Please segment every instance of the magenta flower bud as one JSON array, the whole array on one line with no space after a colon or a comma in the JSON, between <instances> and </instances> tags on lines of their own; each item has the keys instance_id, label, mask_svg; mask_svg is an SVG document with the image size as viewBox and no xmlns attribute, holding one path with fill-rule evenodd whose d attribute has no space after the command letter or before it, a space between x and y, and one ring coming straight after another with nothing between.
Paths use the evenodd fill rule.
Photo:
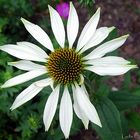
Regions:
<instances>
[{"instance_id":1,"label":"magenta flower bud","mask_svg":"<svg viewBox=\"0 0 140 140\"><path fill-rule=\"evenodd\" d=\"M56 5L56 9L62 18L63 17L65 19L67 19L69 14L69 4L65 2L61 3Z\"/></svg>"}]
</instances>

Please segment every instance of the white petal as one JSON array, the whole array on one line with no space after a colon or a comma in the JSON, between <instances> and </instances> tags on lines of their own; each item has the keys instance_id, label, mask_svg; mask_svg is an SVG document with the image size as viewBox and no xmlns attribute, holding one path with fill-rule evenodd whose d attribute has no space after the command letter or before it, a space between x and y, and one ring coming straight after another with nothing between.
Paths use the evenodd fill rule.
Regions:
<instances>
[{"instance_id":1,"label":"white petal","mask_svg":"<svg viewBox=\"0 0 140 140\"><path fill-rule=\"evenodd\" d=\"M28 71L40 69L45 69L45 66L43 66L39 64L34 63L30 61L24 60L19 60L21 61L12 62L8 62L8 65L10 65L22 70L27 70Z\"/></svg>"},{"instance_id":2,"label":"white petal","mask_svg":"<svg viewBox=\"0 0 140 140\"><path fill-rule=\"evenodd\" d=\"M54 50L53 47L52 43L48 35L44 32L42 28L39 27L39 26L32 23L23 18L21 18L21 20L23 23L28 32L34 37L37 41L48 49L52 51Z\"/></svg>"},{"instance_id":3,"label":"white petal","mask_svg":"<svg viewBox=\"0 0 140 140\"><path fill-rule=\"evenodd\" d=\"M66 87L65 86L64 92L62 96L61 102L60 105L60 110L59 114L60 126L62 130L62 131L64 134L66 139L69 138L70 130L72 123L73 116L72 103L71 98L69 94L68 88Z\"/></svg>"},{"instance_id":4,"label":"white petal","mask_svg":"<svg viewBox=\"0 0 140 140\"><path fill-rule=\"evenodd\" d=\"M16 98L13 104L10 109L12 109L13 110L22 105L33 98L35 96L42 90L45 86L43 87L44 86L40 87L35 84L38 83L39 82L39 83L43 81L43 80L39 81L35 82L32 84L27 88L20 93ZM49 80L48 78L48 82L46 86L47 86L49 85Z\"/></svg>"},{"instance_id":5,"label":"white petal","mask_svg":"<svg viewBox=\"0 0 140 140\"><path fill-rule=\"evenodd\" d=\"M31 51L32 53L32 51L37 52L35 53L42 57L44 58L48 58L48 56L45 51L41 49L41 48L34 44L29 42L24 41L22 42L18 42L16 43L20 46L28 47Z\"/></svg>"},{"instance_id":6,"label":"white petal","mask_svg":"<svg viewBox=\"0 0 140 140\"><path fill-rule=\"evenodd\" d=\"M35 85L39 87L45 87L49 85L51 86L52 80L51 78L48 78L35 82Z\"/></svg>"},{"instance_id":7,"label":"white petal","mask_svg":"<svg viewBox=\"0 0 140 140\"><path fill-rule=\"evenodd\" d=\"M88 98L87 96L81 88L76 84L75 94L77 102L81 110L86 116L90 121L101 127L102 127L99 117L95 108L91 103Z\"/></svg>"},{"instance_id":8,"label":"white petal","mask_svg":"<svg viewBox=\"0 0 140 140\"><path fill-rule=\"evenodd\" d=\"M78 42L76 50L77 48L77 52L78 51L89 41L94 34L96 30L97 25L99 21L100 15L100 8L98 8L98 10L96 12L87 23L83 29L80 36Z\"/></svg>"},{"instance_id":9,"label":"white petal","mask_svg":"<svg viewBox=\"0 0 140 140\"><path fill-rule=\"evenodd\" d=\"M28 72L27 72L23 74L22 74L10 79L4 83L1 87L1 88L5 88L17 85L25 82L30 80L34 78L42 75L46 73L46 71L44 70L33 70Z\"/></svg>"},{"instance_id":10,"label":"white petal","mask_svg":"<svg viewBox=\"0 0 140 140\"><path fill-rule=\"evenodd\" d=\"M78 118L81 119L84 125L85 129L88 129L89 120L81 110L78 103L77 102L75 95L75 88L73 88L73 93L74 103L73 108L74 106L74 110Z\"/></svg>"},{"instance_id":11,"label":"white petal","mask_svg":"<svg viewBox=\"0 0 140 140\"><path fill-rule=\"evenodd\" d=\"M63 23L61 18L59 14L55 9L50 6L48 6L50 14L51 24L52 29L55 37L57 41L62 48L64 48L65 40L65 31Z\"/></svg>"},{"instance_id":12,"label":"white petal","mask_svg":"<svg viewBox=\"0 0 140 140\"><path fill-rule=\"evenodd\" d=\"M88 59L92 59L99 58L103 56L107 53L111 52L115 50L124 44L124 43L128 37L128 35L127 35L120 37L107 42L101 45L92 51L92 52L83 58Z\"/></svg>"},{"instance_id":13,"label":"white petal","mask_svg":"<svg viewBox=\"0 0 140 140\"><path fill-rule=\"evenodd\" d=\"M80 75L80 79L78 84L81 85L84 83L84 77L81 73Z\"/></svg>"},{"instance_id":14,"label":"white petal","mask_svg":"<svg viewBox=\"0 0 140 140\"><path fill-rule=\"evenodd\" d=\"M42 57L35 52L37 51L33 50L31 52L31 48L30 50L29 47L15 45L9 44L8 45L4 45L0 47L0 50L2 50L10 54L11 55L21 59L30 60L42 62L46 62L46 59L43 57Z\"/></svg>"},{"instance_id":15,"label":"white petal","mask_svg":"<svg viewBox=\"0 0 140 140\"><path fill-rule=\"evenodd\" d=\"M70 49L71 48L72 48L74 42L77 36L79 27L79 21L78 16L76 10L73 5L71 1L70 4L70 9L67 25L67 35Z\"/></svg>"},{"instance_id":16,"label":"white petal","mask_svg":"<svg viewBox=\"0 0 140 140\"><path fill-rule=\"evenodd\" d=\"M89 98L89 95L84 84L82 84L81 87L82 90L84 91L88 98Z\"/></svg>"},{"instance_id":17,"label":"white petal","mask_svg":"<svg viewBox=\"0 0 140 140\"><path fill-rule=\"evenodd\" d=\"M110 32L110 28L104 27L100 27L102 28L97 29L95 33L91 39L89 41L82 49L80 52L82 53L83 52L88 49L97 45L103 41L105 39L106 39Z\"/></svg>"},{"instance_id":18,"label":"white petal","mask_svg":"<svg viewBox=\"0 0 140 140\"><path fill-rule=\"evenodd\" d=\"M50 95L46 103L43 116L43 120L45 127L45 131L49 131L48 130L50 126L56 111L59 97L59 93L60 85L58 85L53 91Z\"/></svg>"},{"instance_id":19,"label":"white petal","mask_svg":"<svg viewBox=\"0 0 140 140\"><path fill-rule=\"evenodd\" d=\"M102 76L109 75L114 76L121 75L125 73L131 69L136 68L138 67L135 65L117 65L113 64L115 65L101 66L103 65L99 66L90 66L85 69L88 70L89 70L97 74Z\"/></svg>"},{"instance_id":20,"label":"white petal","mask_svg":"<svg viewBox=\"0 0 140 140\"><path fill-rule=\"evenodd\" d=\"M106 66L115 65L113 64L118 65L123 65L131 63L130 62L121 57L113 56L106 56L106 57L94 59L91 59L84 63L87 64L88 64L96 66Z\"/></svg>"},{"instance_id":21,"label":"white petal","mask_svg":"<svg viewBox=\"0 0 140 140\"><path fill-rule=\"evenodd\" d=\"M77 101L75 101L74 106L73 104L74 110L78 118L81 119L82 123L83 122L85 129L88 129L89 121L89 119L84 115L80 109L79 104L78 106Z\"/></svg>"}]
</instances>

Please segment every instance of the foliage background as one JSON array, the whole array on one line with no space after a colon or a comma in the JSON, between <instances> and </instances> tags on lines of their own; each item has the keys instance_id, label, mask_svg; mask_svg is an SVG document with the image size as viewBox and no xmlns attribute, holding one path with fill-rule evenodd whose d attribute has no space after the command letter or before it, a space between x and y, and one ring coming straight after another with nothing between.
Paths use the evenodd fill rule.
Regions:
<instances>
[{"instance_id":1,"label":"foliage background","mask_svg":"<svg viewBox=\"0 0 140 140\"><path fill-rule=\"evenodd\" d=\"M123 76L119 76L111 78L109 77L101 77L88 73L91 82L88 83L91 99L97 109L103 124L103 128L101 129L94 125L90 124L89 130L85 131L81 122L74 115L74 121L72 127L70 140L80 139L79 140L95 140L99 139L104 140L138 139L140 130L140 110L138 106L140 103L140 71L138 69L127 73ZM47 99L52 89L48 88L44 89L37 97L15 110L11 112L9 108L12 104L16 96L31 83L29 81L28 83L5 89L0 89L0 140L33 140L31 139L40 140L59 140L64 139L62 132L60 131L60 127L58 121L58 111L49 132L44 132L44 127L42 119L43 110ZM123 47L119 49L119 51L113 53L124 57L139 65L140 55L140 39L139 41L140 33L140 4L139 0L121 0L117 1L113 0L96 0L95 2L92 0L73 0L80 17L81 29L98 7L100 6L102 10L101 17L100 26L110 26L115 25L118 29L111 34L108 39L114 38L119 35L130 33L131 36ZM0 45L11 43L13 44L19 41L23 41L24 40L33 42L39 45L27 32L21 22L19 17L24 17L30 21L39 25L53 38L50 26L50 23L47 4L51 4L54 8L61 1L57 0L9 0L0 0ZM19 70L7 65L7 62L16 61L17 59L3 52L0 52L0 83L1 85L7 80L16 75L23 73ZM117 91L112 91L112 89L117 89ZM121 133L123 133L123 139Z\"/></svg>"}]
</instances>

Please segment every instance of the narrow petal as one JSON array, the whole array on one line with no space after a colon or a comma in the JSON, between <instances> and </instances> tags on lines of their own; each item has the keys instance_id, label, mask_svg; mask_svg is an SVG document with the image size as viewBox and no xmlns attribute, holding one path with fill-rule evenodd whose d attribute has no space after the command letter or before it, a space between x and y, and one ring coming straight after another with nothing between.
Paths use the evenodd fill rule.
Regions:
<instances>
[{"instance_id":1,"label":"narrow petal","mask_svg":"<svg viewBox=\"0 0 140 140\"><path fill-rule=\"evenodd\" d=\"M75 96L78 104L81 110L86 116L90 121L101 127L102 127L99 117L95 108L91 103L88 98L87 96L81 88L76 84L75 92Z\"/></svg>"},{"instance_id":2,"label":"narrow petal","mask_svg":"<svg viewBox=\"0 0 140 140\"><path fill-rule=\"evenodd\" d=\"M11 55L21 59L30 60L42 62L46 62L46 59L45 58L40 56L41 55L37 55L39 54L35 52L37 51L29 49L29 47L15 45L9 44L8 45L4 45L0 47L0 50L4 51L10 54Z\"/></svg>"},{"instance_id":3,"label":"narrow petal","mask_svg":"<svg viewBox=\"0 0 140 140\"><path fill-rule=\"evenodd\" d=\"M30 80L34 78L42 75L46 73L46 70L34 70L27 72L23 74L22 74L10 79L4 83L1 87L1 88L5 88L14 86L25 82Z\"/></svg>"},{"instance_id":4,"label":"narrow petal","mask_svg":"<svg viewBox=\"0 0 140 140\"><path fill-rule=\"evenodd\" d=\"M20 93L16 98L13 104L10 109L13 110L17 108L25 103L30 100L40 92L44 87L49 85L49 80L50 80L49 78L47 82L46 80L46 84L43 88L43 86L37 86L37 83L39 82L40 84L43 80L40 81L35 82L32 84L27 88Z\"/></svg>"},{"instance_id":5,"label":"narrow petal","mask_svg":"<svg viewBox=\"0 0 140 140\"><path fill-rule=\"evenodd\" d=\"M100 27L102 28L97 29L94 35L93 36L85 46L84 46L80 52L82 53L83 52L90 48L95 46L102 42L105 38L106 39L110 32L110 28L104 27Z\"/></svg>"},{"instance_id":6,"label":"narrow petal","mask_svg":"<svg viewBox=\"0 0 140 140\"><path fill-rule=\"evenodd\" d=\"M42 28L39 27L39 26L32 23L23 18L21 18L21 20L23 23L28 32L41 44L48 49L52 51L54 50L53 47L52 43L48 35L44 32Z\"/></svg>"},{"instance_id":7,"label":"narrow petal","mask_svg":"<svg viewBox=\"0 0 140 140\"><path fill-rule=\"evenodd\" d=\"M50 6L48 6L50 14L51 24L52 29L55 37L57 41L62 48L64 48L65 40L65 31L63 23L61 18L59 14L55 9Z\"/></svg>"},{"instance_id":8,"label":"narrow petal","mask_svg":"<svg viewBox=\"0 0 140 140\"><path fill-rule=\"evenodd\" d=\"M70 9L67 25L67 37L68 35L69 48L72 48L74 42L77 36L79 27L79 21L77 13L75 8L72 3L71 1L70 4Z\"/></svg>"},{"instance_id":9,"label":"narrow petal","mask_svg":"<svg viewBox=\"0 0 140 140\"><path fill-rule=\"evenodd\" d=\"M8 62L8 66L9 65L13 66L19 69L28 71L40 69L45 69L46 67L39 64L34 63L30 61L24 60L19 60L21 61L12 62Z\"/></svg>"},{"instance_id":10,"label":"narrow petal","mask_svg":"<svg viewBox=\"0 0 140 140\"><path fill-rule=\"evenodd\" d=\"M91 53L84 57L84 58L88 60L89 59L101 58L103 56L107 53L111 52L115 50L124 44L124 43L128 37L128 35L126 35L121 37L120 37L107 42L101 45L92 51Z\"/></svg>"},{"instance_id":11,"label":"narrow petal","mask_svg":"<svg viewBox=\"0 0 140 140\"><path fill-rule=\"evenodd\" d=\"M84 84L82 84L81 87L82 90L84 91L88 98L89 98L89 95Z\"/></svg>"},{"instance_id":12,"label":"narrow petal","mask_svg":"<svg viewBox=\"0 0 140 140\"><path fill-rule=\"evenodd\" d=\"M96 30L97 25L99 21L100 15L100 8L98 8L98 10L96 12L87 23L83 29L79 38L77 46L77 51L79 51L91 38L94 34Z\"/></svg>"},{"instance_id":13,"label":"narrow petal","mask_svg":"<svg viewBox=\"0 0 140 140\"><path fill-rule=\"evenodd\" d=\"M82 123L83 122L85 129L88 129L89 120L81 110L78 103L77 102L75 95L75 88L73 88L73 92L74 106L73 104L74 110L78 118L81 119Z\"/></svg>"},{"instance_id":14,"label":"narrow petal","mask_svg":"<svg viewBox=\"0 0 140 140\"><path fill-rule=\"evenodd\" d=\"M89 121L89 120L85 115L85 113L84 115L80 109L79 105L78 104L76 100L73 106L74 108L74 110L78 118L81 119L82 123L83 122L85 129L88 129Z\"/></svg>"},{"instance_id":15,"label":"narrow petal","mask_svg":"<svg viewBox=\"0 0 140 140\"><path fill-rule=\"evenodd\" d=\"M51 86L51 84L53 80L51 78L48 78L35 82L35 85L38 87L45 87L49 85Z\"/></svg>"},{"instance_id":16,"label":"narrow petal","mask_svg":"<svg viewBox=\"0 0 140 140\"><path fill-rule=\"evenodd\" d=\"M123 65L128 64L131 62L129 61L128 61L121 57L113 56L106 56L106 57L94 59L91 59L84 63L91 65L98 66L106 66L115 65L113 64L118 65Z\"/></svg>"},{"instance_id":17,"label":"narrow petal","mask_svg":"<svg viewBox=\"0 0 140 140\"><path fill-rule=\"evenodd\" d=\"M135 65L114 65L116 64L112 65L108 64L110 65L102 66L104 65L98 66L99 65L95 66L97 65L93 66L90 66L85 69L93 72L99 75L104 76L106 75L115 76L124 74L130 70L130 69L137 68L137 66Z\"/></svg>"},{"instance_id":18,"label":"narrow petal","mask_svg":"<svg viewBox=\"0 0 140 140\"><path fill-rule=\"evenodd\" d=\"M73 116L72 103L71 98L69 94L68 88L66 87L65 86L64 92L62 96L61 102L60 105L60 110L59 114L60 126L62 130L62 131L64 134L66 139L69 138L70 130L72 123Z\"/></svg>"},{"instance_id":19,"label":"narrow petal","mask_svg":"<svg viewBox=\"0 0 140 140\"><path fill-rule=\"evenodd\" d=\"M80 76L79 85L82 85L84 82L84 77L81 73Z\"/></svg>"},{"instance_id":20,"label":"narrow petal","mask_svg":"<svg viewBox=\"0 0 140 140\"><path fill-rule=\"evenodd\" d=\"M37 53L35 54L39 54L38 55L44 58L48 58L48 56L45 51L36 45L32 43L24 41L22 42L17 42L17 45L27 47L31 50L31 53L33 51Z\"/></svg>"},{"instance_id":21,"label":"narrow petal","mask_svg":"<svg viewBox=\"0 0 140 140\"><path fill-rule=\"evenodd\" d=\"M49 131L48 130L50 126L56 111L59 97L59 93L60 85L58 85L53 91L50 95L46 103L44 111L43 119L45 127L45 131Z\"/></svg>"}]
</instances>

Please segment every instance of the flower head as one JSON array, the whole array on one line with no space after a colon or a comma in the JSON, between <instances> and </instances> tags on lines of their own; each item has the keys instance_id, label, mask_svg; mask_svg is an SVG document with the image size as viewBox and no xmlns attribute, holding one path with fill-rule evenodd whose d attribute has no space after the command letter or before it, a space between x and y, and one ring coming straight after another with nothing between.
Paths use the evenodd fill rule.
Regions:
<instances>
[{"instance_id":1,"label":"flower head","mask_svg":"<svg viewBox=\"0 0 140 140\"><path fill-rule=\"evenodd\" d=\"M70 3L70 8L68 20L67 25L67 32L68 46L65 42L66 36L63 23L61 18L57 11L50 6L49 7L50 17L52 30L56 39L58 43L59 48L55 49L49 37L39 26L32 23L22 18L21 19L24 25L27 30L38 42L51 51L49 54L34 44L27 42L19 42L15 45L11 44L5 45L0 47L0 49L22 60L15 62L10 62L9 65L11 65L27 72L11 79L6 82L1 86L4 88L14 86L30 80L36 77L46 74L46 78L42 80L37 81L33 83L19 94L15 100L11 108L12 110L15 109L31 99L41 91L44 87L51 86L52 88L52 92L48 98L45 106L43 118L44 123L46 132L49 129L54 116L56 111L59 98L59 95L62 94L60 101L59 117L61 129L67 139L69 136L73 118L73 108L76 115L83 123L86 129L88 128L89 120L100 127L102 126L97 112L95 108L90 101L84 82L84 71L91 71L97 74L102 76L109 75L113 76L116 75L120 75L125 73L129 70L137 66L131 65L130 66L130 62L121 57L113 56L104 56L109 52L113 51L123 45L126 40L128 35L123 36L104 43L102 43L107 37L114 27L103 27L96 29L99 21L100 15L100 7L87 23L83 29L77 43L77 46L73 45L76 39L78 33L79 27L79 20L75 9L72 3ZM60 89L61 85L64 88L63 93L60 93ZM93 47L97 47L92 51L86 51ZM36 63L34 62L42 62L42 64ZM73 104L71 99L73 95ZM68 90L71 88L72 93Z\"/></svg>"}]
</instances>

